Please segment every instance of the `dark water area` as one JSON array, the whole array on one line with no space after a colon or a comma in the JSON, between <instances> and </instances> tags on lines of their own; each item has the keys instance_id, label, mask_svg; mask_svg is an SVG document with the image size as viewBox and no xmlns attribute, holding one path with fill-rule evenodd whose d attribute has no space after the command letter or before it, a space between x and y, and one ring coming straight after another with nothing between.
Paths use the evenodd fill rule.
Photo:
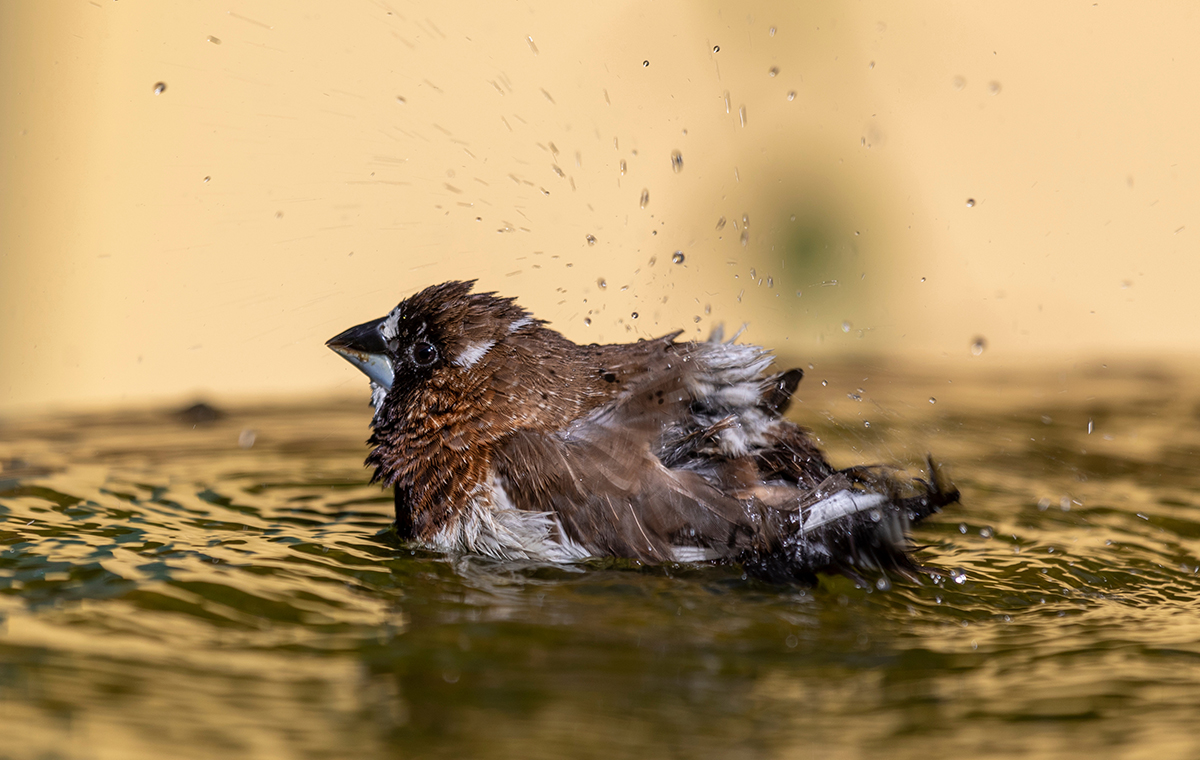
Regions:
<instances>
[{"instance_id":1,"label":"dark water area","mask_svg":"<svg viewBox=\"0 0 1200 760\"><path fill-rule=\"evenodd\" d=\"M783 757L1200 757L1200 394L1192 371L1119 372L1096 365L1067 372L975 375L953 379L894 366L818 366L809 372L791 416L817 432L835 463L894 462L916 467L931 450L963 493L962 502L916 527L918 558L941 575L880 590L830 576L814 588L772 586L744 578L737 567L642 567L602 560L566 568L507 564L414 551L388 538L391 496L370 485L362 465L370 409L362 398L175 413L152 409L0 420L0 758Z\"/></svg>"}]
</instances>

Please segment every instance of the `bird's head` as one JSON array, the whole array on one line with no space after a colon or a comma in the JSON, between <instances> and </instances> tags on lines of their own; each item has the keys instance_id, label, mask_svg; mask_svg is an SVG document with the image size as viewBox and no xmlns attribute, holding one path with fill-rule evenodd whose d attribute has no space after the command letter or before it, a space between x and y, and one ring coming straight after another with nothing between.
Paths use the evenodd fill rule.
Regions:
<instances>
[{"instance_id":1,"label":"bird's head","mask_svg":"<svg viewBox=\"0 0 1200 760\"><path fill-rule=\"evenodd\" d=\"M368 464L376 467L376 479L389 484L430 480L434 467L446 473L487 454L490 444L519 428L549 428L571 420L591 384L575 382L576 347L509 299L489 293L471 293L473 282L454 281L430 287L406 299L384 317L350 328L326 343L371 378L374 434Z\"/></svg>"},{"instance_id":2,"label":"bird's head","mask_svg":"<svg viewBox=\"0 0 1200 760\"><path fill-rule=\"evenodd\" d=\"M386 403L401 407L430 391L440 390L442 408L456 389L463 393L477 387L514 353L509 344L516 345L540 324L510 298L501 298L492 293L471 293L474 282L452 281L430 287L404 300L386 316L348 329L327 342L328 346L366 374L372 382L374 403L378 411ZM436 408L421 411L437 412Z\"/></svg>"}]
</instances>

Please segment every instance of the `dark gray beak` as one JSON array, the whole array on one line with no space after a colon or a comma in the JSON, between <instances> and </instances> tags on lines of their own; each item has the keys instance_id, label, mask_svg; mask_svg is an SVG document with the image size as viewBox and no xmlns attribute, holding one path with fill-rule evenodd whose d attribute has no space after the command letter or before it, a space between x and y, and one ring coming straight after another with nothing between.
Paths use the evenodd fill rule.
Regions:
<instances>
[{"instance_id":1,"label":"dark gray beak","mask_svg":"<svg viewBox=\"0 0 1200 760\"><path fill-rule=\"evenodd\" d=\"M328 341L326 345L344 358L365 374L374 382L386 389L391 389L395 375L393 366L387 354L387 343L379 329L386 318L380 318L348 329Z\"/></svg>"}]
</instances>

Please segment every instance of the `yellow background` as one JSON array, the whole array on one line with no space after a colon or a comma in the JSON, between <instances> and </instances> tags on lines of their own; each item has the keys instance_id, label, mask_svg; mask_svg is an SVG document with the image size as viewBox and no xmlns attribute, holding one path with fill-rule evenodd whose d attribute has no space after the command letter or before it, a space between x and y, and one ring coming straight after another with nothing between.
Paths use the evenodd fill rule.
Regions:
<instances>
[{"instance_id":1,"label":"yellow background","mask_svg":"<svg viewBox=\"0 0 1200 760\"><path fill-rule=\"evenodd\" d=\"M349 3L9 0L0 11L0 412L180 399L196 394L263 397L337 391L366 394L362 378L322 345L343 328L383 314L405 295L446 278L479 278L482 286L510 295L577 341L612 340L749 322L748 338L795 356L873 355L927 361L952 373L973 366L1039 366L1197 354L1200 143L1196 138L1200 85L1200 12L1193 3L678 3ZM970 355L975 336L987 338L983 356Z\"/></svg>"}]
</instances>

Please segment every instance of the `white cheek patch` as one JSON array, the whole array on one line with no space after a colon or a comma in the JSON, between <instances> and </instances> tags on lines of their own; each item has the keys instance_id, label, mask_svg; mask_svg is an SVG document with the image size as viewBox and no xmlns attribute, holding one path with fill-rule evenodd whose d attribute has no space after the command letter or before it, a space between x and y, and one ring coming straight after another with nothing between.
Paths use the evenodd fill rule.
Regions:
<instances>
[{"instance_id":1,"label":"white cheek patch","mask_svg":"<svg viewBox=\"0 0 1200 760\"><path fill-rule=\"evenodd\" d=\"M532 319L527 316L516 320L511 323L508 329L508 333L513 333L532 323Z\"/></svg>"},{"instance_id":2,"label":"white cheek patch","mask_svg":"<svg viewBox=\"0 0 1200 760\"><path fill-rule=\"evenodd\" d=\"M484 341L471 343L452 361L456 366L467 368L474 366L478 361L484 357L495 344L495 340L488 340Z\"/></svg>"}]
</instances>

